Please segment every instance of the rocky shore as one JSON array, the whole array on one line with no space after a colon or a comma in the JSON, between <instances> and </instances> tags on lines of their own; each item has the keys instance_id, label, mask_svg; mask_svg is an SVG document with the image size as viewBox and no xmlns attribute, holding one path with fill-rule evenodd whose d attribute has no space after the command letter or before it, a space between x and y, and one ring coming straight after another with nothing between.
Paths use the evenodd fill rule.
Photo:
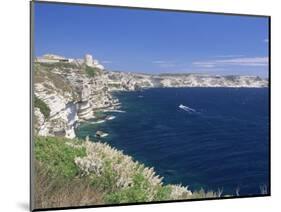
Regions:
<instances>
[{"instance_id":1,"label":"rocky shore","mask_svg":"<svg viewBox=\"0 0 281 212\"><path fill-rule=\"evenodd\" d=\"M86 121L95 117L95 112L100 111L117 110L120 106L119 100L112 96L112 91L132 91L140 89L159 87L250 87L268 87L268 81L259 77L247 76L213 76L198 74L170 74L154 75L111 71L105 70L103 65L102 65L90 55L85 55L85 59L72 59L50 54L36 58L33 68L34 74L34 96L43 102L39 105L34 104L34 120L35 134L42 136L61 136L71 138L75 138L75 127L81 122ZM44 110L48 110L47 114Z\"/></svg>"}]
</instances>

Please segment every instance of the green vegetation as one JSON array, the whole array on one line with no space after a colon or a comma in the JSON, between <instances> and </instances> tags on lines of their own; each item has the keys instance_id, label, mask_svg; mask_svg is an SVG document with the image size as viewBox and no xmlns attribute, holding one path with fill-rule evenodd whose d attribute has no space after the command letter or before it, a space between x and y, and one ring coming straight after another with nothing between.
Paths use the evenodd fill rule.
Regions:
<instances>
[{"instance_id":1,"label":"green vegetation","mask_svg":"<svg viewBox=\"0 0 281 212\"><path fill-rule=\"evenodd\" d=\"M208 198L220 197L222 194L222 190L218 190L217 192L211 191L205 191L202 187L200 190L196 191L194 191L192 195L192 199Z\"/></svg>"},{"instance_id":2,"label":"green vegetation","mask_svg":"<svg viewBox=\"0 0 281 212\"><path fill-rule=\"evenodd\" d=\"M76 140L59 137L38 137L35 137L35 207L39 208L50 207L55 207L103 204L144 202L183 199L219 197L220 193L200 191L192 193L185 187L178 185L163 185L162 178L156 175L153 168L148 168L134 160L130 157L104 143Z\"/></svg>"},{"instance_id":3,"label":"green vegetation","mask_svg":"<svg viewBox=\"0 0 281 212\"><path fill-rule=\"evenodd\" d=\"M106 200L106 202L111 203L116 203L135 202L142 202L149 201L149 197L146 191L149 187L149 183L147 179L146 179L140 174L138 173L133 176L133 186L131 187L126 188L122 190L117 191L110 193L109 194L105 196Z\"/></svg>"},{"instance_id":4,"label":"green vegetation","mask_svg":"<svg viewBox=\"0 0 281 212\"><path fill-rule=\"evenodd\" d=\"M94 67L86 66L85 70L88 77L94 77L100 75L100 71L102 70L99 69Z\"/></svg>"},{"instance_id":5,"label":"green vegetation","mask_svg":"<svg viewBox=\"0 0 281 212\"><path fill-rule=\"evenodd\" d=\"M41 208L62 207L77 206L99 204L103 204L103 198L102 194L98 192L91 186L88 178L70 178L66 179L60 175L56 176L52 175L46 168L46 164L35 160L35 174L34 178L35 182L35 187L34 204L35 208Z\"/></svg>"},{"instance_id":6,"label":"green vegetation","mask_svg":"<svg viewBox=\"0 0 281 212\"><path fill-rule=\"evenodd\" d=\"M52 82L55 88L61 90L63 92L67 92L71 93L73 92L71 87L67 81L61 76L57 74L50 71L42 70L37 74L41 77L43 77L43 82ZM35 74L35 82L37 82L36 79L37 79Z\"/></svg>"},{"instance_id":7,"label":"green vegetation","mask_svg":"<svg viewBox=\"0 0 281 212\"><path fill-rule=\"evenodd\" d=\"M157 188L156 192L157 190L155 197L155 201L167 200L171 200L170 196L171 197L172 188L168 185L165 186L162 186L158 188Z\"/></svg>"},{"instance_id":8,"label":"green vegetation","mask_svg":"<svg viewBox=\"0 0 281 212\"><path fill-rule=\"evenodd\" d=\"M74 157L83 157L87 154L85 148L80 146L81 141L77 140L72 140L60 137L35 137L35 195L35 208L41 208L58 207L86 205L89 204L98 204L103 203L102 198L102 194L96 191L90 184L90 179L87 177L80 178L78 174L79 170L74 161Z\"/></svg>"},{"instance_id":9,"label":"green vegetation","mask_svg":"<svg viewBox=\"0 0 281 212\"><path fill-rule=\"evenodd\" d=\"M44 67L50 69L48 70L55 68L59 68L61 70L66 70L70 68L75 68L79 67L74 63L64 62L57 62L53 63L36 63L39 64Z\"/></svg>"},{"instance_id":10,"label":"green vegetation","mask_svg":"<svg viewBox=\"0 0 281 212\"><path fill-rule=\"evenodd\" d=\"M86 156L85 148L74 148L66 144L68 140L64 138L60 137L37 137L35 144L35 153L36 159L46 165L47 170L54 176L62 176L66 178L71 178L77 175L79 171L77 167L74 162L75 157L81 157ZM75 143L79 143L79 141L75 141Z\"/></svg>"},{"instance_id":11,"label":"green vegetation","mask_svg":"<svg viewBox=\"0 0 281 212\"><path fill-rule=\"evenodd\" d=\"M105 196L105 202L108 203L118 203L139 202L144 202L155 201L168 200L170 196L171 192L171 190L169 186L162 186L160 185L153 189L155 194L153 198L151 198L151 194L150 189L151 189L151 185L147 179L140 173L136 173L133 177L133 183L132 181L133 186L120 190L115 191L106 195Z\"/></svg>"},{"instance_id":12,"label":"green vegetation","mask_svg":"<svg viewBox=\"0 0 281 212\"><path fill-rule=\"evenodd\" d=\"M35 107L39 108L40 112L44 115L45 118L49 118L50 114L50 109L46 103L40 99L38 97L34 96L34 107Z\"/></svg>"}]
</instances>

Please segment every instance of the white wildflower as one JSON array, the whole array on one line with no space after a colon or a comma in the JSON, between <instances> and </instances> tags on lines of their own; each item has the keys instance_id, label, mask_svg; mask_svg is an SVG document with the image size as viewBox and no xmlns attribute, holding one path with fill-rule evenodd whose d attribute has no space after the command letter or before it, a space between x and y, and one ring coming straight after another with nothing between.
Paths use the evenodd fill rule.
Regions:
<instances>
[{"instance_id":1,"label":"white wildflower","mask_svg":"<svg viewBox=\"0 0 281 212\"><path fill-rule=\"evenodd\" d=\"M174 200L179 199L183 199L187 197L192 195L192 192L188 189L187 185L186 187L179 185L170 185L171 190L170 199Z\"/></svg>"}]
</instances>

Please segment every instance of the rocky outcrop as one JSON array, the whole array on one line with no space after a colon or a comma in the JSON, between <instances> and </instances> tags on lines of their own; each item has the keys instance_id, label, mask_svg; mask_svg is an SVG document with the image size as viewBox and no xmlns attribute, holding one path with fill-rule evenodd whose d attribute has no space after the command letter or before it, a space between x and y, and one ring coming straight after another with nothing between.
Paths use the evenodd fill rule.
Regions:
<instances>
[{"instance_id":1,"label":"rocky outcrop","mask_svg":"<svg viewBox=\"0 0 281 212\"><path fill-rule=\"evenodd\" d=\"M35 63L34 66L34 94L45 103L50 109L50 115L48 118L44 117L42 122L42 117L37 108L35 108L35 117L37 121L36 133L43 135L64 136L70 138L75 137L75 128L78 122L84 121L94 117L94 111L103 108L112 107L116 100L112 97L107 88L107 81L103 79L103 73L101 69L99 69L98 75L94 77L89 77L85 71L87 65L83 63L78 64L76 59L73 63L60 62L51 64L49 63Z\"/></svg>"},{"instance_id":2,"label":"rocky outcrop","mask_svg":"<svg viewBox=\"0 0 281 212\"><path fill-rule=\"evenodd\" d=\"M36 96L46 103L50 110L50 117L44 117L43 122L42 119L43 119L42 114L39 113L38 109L35 108L35 117L39 120L38 124L40 125L38 129L38 135L62 135L66 137L71 138L75 137L73 125L73 118L69 118L73 111L69 107L69 103L73 101L73 94L71 90L65 88L67 82L61 81L59 82L60 78L52 73L45 73L41 70L37 70L40 71L35 78L34 92ZM57 86L57 83L61 83L60 86ZM36 79L40 81L36 83ZM38 75L40 75L40 79Z\"/></svg>"}]
</instances>

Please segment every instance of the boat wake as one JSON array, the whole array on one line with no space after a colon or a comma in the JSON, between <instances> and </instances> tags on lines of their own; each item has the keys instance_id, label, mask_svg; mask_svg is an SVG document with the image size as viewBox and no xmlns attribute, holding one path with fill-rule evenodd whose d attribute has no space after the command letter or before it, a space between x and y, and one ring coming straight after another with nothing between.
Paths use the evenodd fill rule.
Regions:
<instances>
[{"instance_id":1,"label":"boat wake","mask_svg":"<svg viewBox=\"0 0 281 212\"><path fill-rule=\"evenodd\" d=\"M180 108L187 112L192 113L196 113L198 112L194 109L184 105L180 104L179 107Z\"/></svg>"}]
</instances>

